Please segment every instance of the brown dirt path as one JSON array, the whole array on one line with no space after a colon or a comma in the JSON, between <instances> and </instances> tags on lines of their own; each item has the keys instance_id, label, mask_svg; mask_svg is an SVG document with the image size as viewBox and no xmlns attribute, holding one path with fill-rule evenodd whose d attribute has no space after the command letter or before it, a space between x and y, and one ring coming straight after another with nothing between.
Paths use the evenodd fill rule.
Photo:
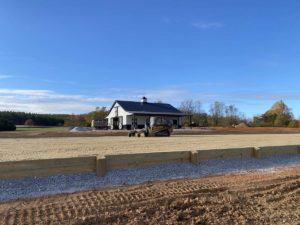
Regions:
<instances>
[{"instance_id":1,"label":"brown dirt path","mask_svg":"<svg viewBox=\"0 0 300 225\"><path fill-rule=\"evenodd\" d=\"M75 224L79 225L96 224L296 224L300 224L300 166L268 172L256 172L244 174L233 174L195 179L158 182L119 188L104 189L28 200L21 200L4 203L0 203L0 225L21 224Z\"/></svg>"}]
</instances>

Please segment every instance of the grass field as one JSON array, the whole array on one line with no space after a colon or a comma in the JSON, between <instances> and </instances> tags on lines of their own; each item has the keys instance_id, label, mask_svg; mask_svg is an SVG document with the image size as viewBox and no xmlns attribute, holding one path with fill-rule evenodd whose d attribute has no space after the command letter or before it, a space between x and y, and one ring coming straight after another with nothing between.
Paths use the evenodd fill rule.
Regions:
<instances>
[{"instance_id":1,"label":"grass field","mask_svg":"<svg viewBox=\"0 0 300 225\"><path fill-rule=\"evenodd\" d=\"M63 132L68 130L68 127L17 127L16 132L34 132L32 133L39 132Z\"/></svg>"}]
</instances>

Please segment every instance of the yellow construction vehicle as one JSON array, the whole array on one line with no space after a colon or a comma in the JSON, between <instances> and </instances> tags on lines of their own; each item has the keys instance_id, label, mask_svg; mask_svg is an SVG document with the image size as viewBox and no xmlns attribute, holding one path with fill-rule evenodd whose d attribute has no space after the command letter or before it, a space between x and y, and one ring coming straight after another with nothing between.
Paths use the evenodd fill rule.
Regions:
<instances>
[{"instance_id":1,"label":"yellow construction vehicle","mask_svg":"<svg viewBox=\"0 0 300 225\"><path fill-rule=\"evenodd\" d=\"M170 136L173 131L173 129L172 122L168 120L163 117L157 116L159 117L150 117L150 124L145 124L145 128L143 129L135 129L129 132L128 135L129 137L136 136L140 137L142 134L146 137L151 136Z\"/></svg>"}]
</instances>

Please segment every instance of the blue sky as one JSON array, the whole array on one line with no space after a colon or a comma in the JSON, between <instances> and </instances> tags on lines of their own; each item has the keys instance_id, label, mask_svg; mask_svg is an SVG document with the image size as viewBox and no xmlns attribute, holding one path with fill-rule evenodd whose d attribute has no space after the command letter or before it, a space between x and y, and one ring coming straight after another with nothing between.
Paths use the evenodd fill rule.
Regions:
<instances>
[{"instance_id":1,"label":"blue sky","mask_svg":"<svg viewBox=\"0 0 300 225\"><path fill-rule=\"evenodd\" d=\"M296 0L185 0L127 0L87 1L59 0L50 1L30 0L24 1L4 0L0 2L0 110L11 110L47 113L82 113L91 111L97 106L110 106L114 99L137 100L144 95L151 101L161 100L178 106L185 99L201 100L205 111L213 101L222 101L228 104L234 104L249 117L262 113L270 107L274 101L282 99L292 108L296 117L300 116L299 64L300 60L300 1Z\"/></svg>"}]
</instances>

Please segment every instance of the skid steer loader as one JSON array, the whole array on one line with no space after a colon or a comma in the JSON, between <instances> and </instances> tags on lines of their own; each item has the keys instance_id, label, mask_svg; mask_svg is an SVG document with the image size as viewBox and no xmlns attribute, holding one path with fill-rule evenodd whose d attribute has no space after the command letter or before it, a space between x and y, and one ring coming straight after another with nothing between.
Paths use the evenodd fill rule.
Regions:
<instances>
[{"instance_id":1,"label":"skid steer loader","mask_svg":"<svg viewBox=\"0 0 300 225\"><path fill-rule=\"evenodd\" d=\"M135 129L129 132L128 135L129 137L136 136L140 137L142 135L146 136L144 137L153 136L170 136L173 131L172 122L162 117L150 117L150 124L146 124L144 129Z\"/></svg>"}]
</instances>

